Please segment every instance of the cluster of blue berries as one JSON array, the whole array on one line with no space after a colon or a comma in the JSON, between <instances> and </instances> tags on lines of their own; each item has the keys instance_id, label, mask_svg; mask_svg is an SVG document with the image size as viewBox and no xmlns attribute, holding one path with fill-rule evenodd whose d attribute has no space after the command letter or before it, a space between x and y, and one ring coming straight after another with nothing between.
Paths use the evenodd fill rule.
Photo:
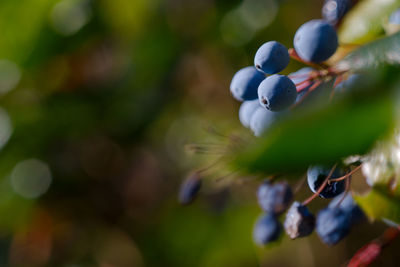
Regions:
<instances>
[{"instance_id":1,"label":"cluster of blue berries","mask_svg":"<svg viewBox=\"0 0 400 267\"><path fill-rule=\"evenodd\" d=\"M296 31L293 42L294 49L288 49L279 42L271 41L264 43L257 51L254 58L254 66L243 67L234 76L230 85L230 92L235 99L242 102L239 111L239 118L242 125L251 129L255 136L262 136L274 122L291 112L290 108L299 103L322 83L331 80L335 80L333 93L342 91L359 82L362 78L361 74L334 72L324 64L336 51L338 47L338 39L335 28L357 0L325 0L322 12L324 20L317 19L306 22ZM353 226L367 219L364 213L357 205L348 191L351 174L362 166L357 167L352 170L336 166L331 167L321 166L309 166L307 173L307 183L313 194L310 198L302 202L294 201L294 194L289 184L283 181L268 180L261 184L257 192L258 203L263 212L255 224L253 231L253 240L260 245L266 245L280 238L283 231L292 239L309 236L315 230L322 241L329 245L334 245L345 237ZM179 199L182 204L190 203L200 189L201 181L199 174L193 174L182 184ZM324 199L332 199L327 207L319 211L315 217L306 206L317 197ZM310 67L305 67L286 76L278 74L287 67L291 57L301 61ZM394 22L400 21L400 12L392 14L390 20ZM280 217L286 212L285 218L282 223ZM320 71L314 69L315 66L324 68Z\"/></svg>"},{"instance_id":2,"label":"cluster of blue berries","mask_svg":"<svg viewBox=\"0 0 400 267\"><path fill-rule=\"evenodd\" d=\"M311 87L313 83L296 87L307 79L312 70L311 68L304 68L288 76L277 74L286 68L290 60L288 49L280 43L275 41L270 41L263 44L257 51L254 58L254 66L248 66L238 71L234 76L231 82L230 89L231 93L236 100L243 102L239 110L239 119L244 126L251 129L256 136L262 135L275 121L288 112L288 108L300 101ZM294 48L298 56L305 62L319 63L325 61L334 54L338 46L338 40L336 32L333 26L324 20L311 20L300 27L297 31L294 38Z\"/></svg>"},{"instance_id":3,"label":"cluster of blue berries","mask_svg":"<svg viewBox=\"0 0 400 267\"><path fill-rule=\"evenodd\" d=\"M257 221L253 233L253 238L256 243L260 245L265 245L276 240L280 237L282 230L282 226L278 219L278 216L283 213L291 202L293 198L293 194L291 189L289 185L285 182L278 182L273 184L266 180L259 188L257 194L258 202L264 213L260 217Z\"/></svg>"},{"instance_id":4,"label":"cluster of blue berries","mask_svg":"<svg viewBox=\"0 0 400 267\"><path fill-rule=\"evenodd\" d=\"M347 178L345 169L328 168L321 166L313 166L308 169L307 176L308 184L312 192L318 195L322 198L333 198L328 207L322 210L318 213L316 218L307 208L307 201L301 203L297 201L293 202L293 193L289 185L285 182L279 182L273 183L266 181L259 187L257 195L259 205L265 213L257 220L253 233L253 238L256 243L260 245L265 245L276 240L280 237L283 227L288 236L293 239L305 237L311 234L315 229L321 240L328 245L334 245L344 238L350 231L351 227L365 220L366 218L363 212L355 202L350 193L345 192L345 179L341 180L341 178ZM278 216L284 213L288 209L282 228Z\"/></svg>"},{"instance_id":5,"label":"cluster of blue berries","mask_svg":"<svg viewBox=\"0 0 400 267\"><path fill-rule=\"evenodd\" d=\"M351 6L350 1L329 0L325 2L323 13L325 20L312 20L302 25L295 34L293 43L295 48L291 52L283 45L275 41L270 41L262 45L255 54L254 65L241 69L234 75L230 87L231 92L234 98L242 102L239 111L239 118L243 126L251 129L256 136L260 136L278 119L288 113L291 106L299 102L318 85L316 81L312 76L318 72L308 66L286 76L277 74L288 66L290 55L310 65L318 65L330 58L338 48L338 37L334 28ZM310 235L315 229L321 240L328 245L334 245L346 236L353 225L364 220L365 216L349 194L345 192L351 173L342 168L318 166L310 166L307 172L307 181L310 189L314 194L310 199L303 202L293 201L293 193L288 183L284 182L265 182L260 186L257 194L258 202L264 212L256 222L253 232L254 241L258 244L265 245L280 238L283 228L291 240ZM307 204L317 196L327 199L333 199L327 208L320 211L316 217L308 210ZM352 74L345 79L341 77L336 79L335 91L340 92L360 79L360 74ZM287 210L283 226L278 217ZM332 7L336 8L334 13Z\"/></svg>"}]
</instances>

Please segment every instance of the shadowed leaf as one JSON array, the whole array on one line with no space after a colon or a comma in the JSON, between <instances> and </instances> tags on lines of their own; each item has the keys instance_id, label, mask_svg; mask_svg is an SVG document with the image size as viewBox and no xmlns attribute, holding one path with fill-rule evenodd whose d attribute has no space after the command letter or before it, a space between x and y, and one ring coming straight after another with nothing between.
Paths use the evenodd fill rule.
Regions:
<instances>
[{"instance_id":1,"label":"shadowed leaf","mask_svg":"<svg viewBox=\"0 0 400 267\"><path fill-rule=\"evenodd\" d=\"M366 195L364 196L356 196L355 199L368 216L372 219L387 219L396 223L400 223L400 197L393 195L389 194L386 189L382 188L375 188Z\"/></svg>"},{"instance_id":2,"label":"shadowed leaf","mask_svg":"<svg viewBox=\"0 0 400 267\"><path fill-rule=\"evenodd\" d=\"M387 65L400 65L400 32L393 35L376 41L364 46L357 50L352 53L344 59L338 64L338 68L351 69L356 71L368 69L381 67Z\"/></svg>"},{"instance_id":3,"label":"shadowed leaf","mask_svg":"<svg viewBox=\"0 0 400 267\"><path fill-rule=\"evenodd\" d=\"M310 107L306 110L294 109L286 120L275 125L263 136L233 155L232 162L234 168L245 172L266 174L295 172L305 170L310 164L331 164L338 161L342 158L350 155L366 153L378 139L392 129L394 118L394 102L389 91L397 81L396 77L399 72L397 68L386 68L375 81L371 80L366 85L343 98L338 98L331 101L314 101L314 107Z\"/></svg>"}]
</instances>

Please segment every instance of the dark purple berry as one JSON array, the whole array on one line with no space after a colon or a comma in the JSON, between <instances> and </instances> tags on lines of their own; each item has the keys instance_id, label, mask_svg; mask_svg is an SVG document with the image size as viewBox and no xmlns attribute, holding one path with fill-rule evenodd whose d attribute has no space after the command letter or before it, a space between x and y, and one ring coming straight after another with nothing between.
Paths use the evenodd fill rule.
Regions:
<instances>
[{"instance_id":1,"label":"dark purple berry","mask_svg":"<svg viewBox=\"0 0 400 267\"><path fill-rule=\"evenodd\" d=\"M280 214L284 212L287 208L291 201L292 201L293 195L292 191L289 185L285 182L280 182L274 183L264 182L259 188L257 194L259 204L261 208L265 211L269 213Z\"/></svg>"},{"instance_id":2,"label":"dark purple berry","mask_svg":"<svg viewBox=\"0 0 400 267\"><path fill-rule=\"evenodd\" d=\"M255 243L259 245L265 245L278 239L282 231L282 227L280 223L274 214L265 214L267 215L262 215L257 221L254 227L253 232L253 238Z\"/></svg>"},{"instance_id":3,"label":"dark purple berry","mask_svg":"<svg viewBox=\"0 0 400 267\"><path fill-rule=\"evenodd\" d=\"M291 239L295 239L300 237L304 237L310 235L313 231L315 227L315 219L314 215L310 213L307 207L298 202L294 202L288 211L285 218L284 227L287 234Z\"/></svg>"},{"instance_id":4,"label":"dark purple berry","mask_svg":"<svg viewBox=\"0 0 400 267\"><path fill-rule=\"evenodd\" d=\"M330 202L328 207L332 209L337 208L338 208L349 214L351 222L352 225L360 223L366 220L366 216L365 215L361 208L357 205L352 196L351 193L344 193L336 197Z\"/></svg>"},{"instance_id":5,"label":"dark purple berry","mask_svg":"<svg viewBox=\"0 0 400 267\"><path fill-rule=\"evenodd\" d=\"M351 218L347 213L340 209L336 208L336 209L327 208L320 211L317 216L316 225L316 230L319 236L323 242L329 245L335 245L346 236L347 236L350 230L351 224Z\"/></svg>"},{"instance_id":6,"label":"dark purple berry","mask_svg":"<svg viewBox=\"0 0 400 267\"><path fill-rule=\"evenodd\" d=\"M330 173L331 169L323 166L310 166L307 172L307 178L308 184L312 192L316 193L320 187L324 182ZM345 180L340 181L327 183L323 190L320 192L319 196L323 198L332 198L344 192L345 188ZM347 173L345 171L339 168L336 168L330 178L333 179L341 177Z\"/></svg>"}]
</instances>

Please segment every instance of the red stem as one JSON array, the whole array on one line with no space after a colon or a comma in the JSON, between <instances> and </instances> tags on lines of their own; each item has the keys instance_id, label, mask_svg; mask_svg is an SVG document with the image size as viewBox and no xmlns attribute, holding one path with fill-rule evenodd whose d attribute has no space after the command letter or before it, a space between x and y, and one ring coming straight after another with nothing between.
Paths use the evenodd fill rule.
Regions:
<instances>
[{"instance_id":1,"label":"red stem","mask_svg":"<svg viewBox=\"0 0 400 267\"><path fill-rule=\"evenodd\" d=\"M336 168L337 164L335 164L330 171L327 177L315 193L303 202L302 205L305 206L307 205L321 193L328 183L329 180L333 173Z\"/></svg>"}]
</instances>

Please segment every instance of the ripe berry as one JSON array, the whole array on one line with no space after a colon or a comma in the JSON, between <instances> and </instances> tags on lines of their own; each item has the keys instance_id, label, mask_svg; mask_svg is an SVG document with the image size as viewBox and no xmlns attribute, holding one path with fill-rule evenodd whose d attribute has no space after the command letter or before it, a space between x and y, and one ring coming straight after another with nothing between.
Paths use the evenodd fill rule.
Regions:
<instances>
[{"instance_id":1,"label":"ripe berry","mask_svg":"<svg viewBox=\"0 0 400 267\"><path fill-rule=\"evenodd\" d=\"M274 112L267 110L262 107L258 107L252 116L250 120L250 128L253 132L255 136L259 137L269 129L271 125L283 115L283 112Z\"/></svg>"},{"instance_id":2,"label":"ripe berry","mask_svg":"<svg viewBox=\"0 0 400 267\"><path fill-rule=\"evenodd\" d=\"M322 15L323 17L326 21L334 26L338 24L340 21L350 9L351 8L353 4L352 0L325 0L325 2L322 9Z\"/></svg>"},{"instance_id":3,"label":"ripe berry","mask_svg":"<svg viewBox=\"0 0 400 267\"><path fill-rule=\"evenodd\" d=\"M332 169L321 166L310 166L307 172L307 178L308 184L312 192L316 193L321 185L323 184ZM345 180L334 182L329 183L329 181L319 195L320 197L325 198L332 198L342 193L345 189ZM330 178L331 179L337 178L341 177L345 175L345 171L339 168L336 168Z\"/></svg>"},{"instance_id":4,"label":"ripe berry","mask_svg":"<svg viewBox=\"0 0 400 267\"><path fill-rule=\"evenodd\" d=\"M296 87L294 84L287 76L275 74L266 78L266 79L262 81L258 88L258 97L261 105L267 109L273 111L279 111L283 110L287 108L295 102L297 96L297 92Z\"/></svg>"},{"instance_id":5,"label":"ripe berry","mask_svg":"<svg viewBox=\"0 0 400 267\"><path fill-rule=\"evenodd\" d=\"M257 89L261 82L265 79L265 75L260 72L253 66L249 66L241 69L234 75L230 85L230 90L234 98L240 101L251 100L257 99Z\"/></svg>"},{"instance_id":6,"label":"ripe berry","mask_svg":"<svg viewBox=\"0 0 400 267\"><path fill-rule=\"evenodd\" d=\"M307 207L298 202L294 202L288 211L285 218L284 227L286 232L291 239L307 236L311 234L315 227L315 218L309 211Z\"/></svg>"},{"instance_id":7,"label":"ripe berry","mask_svg":"<svg viewBox=\"0 0 400 267\"><path fill-rule=\"evenodd\" d=\"M321 62L326 60L334 54L338 46L338 40L336 32L334 28L328 23L322 20L312 20L302 25L297 31L294 38L294 47L298 55L304 60L310 62Z\"/></svg>"},{"instance_id":8,"label":"ripe berry","mask_svg":"<svg viewBox=\"0 0 400 267\"><path fill-rule=\"evenodd\" d=\"M280 214L284 212L290 203L293 197L292 191L289 185L285 182L278 182L272 184L268 182L264 182L259 188L257 194L259 204L262 209L268 213Z\"/></svg>"},{"instance_id":9,"label":"ripe berry","mask_svg":"<svg viewBox=\"0 0 400 267\"><path fill-rule=\"evenodd\" d=\"M197 195L201 187L202 181L201 177L195 172L190 175L185 179L181 185L179 193L179 200L180 204L185 205L191 203Z\"/></svg>"},{"instance_id":10,"label":"ripe berry","mask_svg":"<svg viewBox=\"0 0 400 267\"><path fill-rule=\"evenodd\" d=\"M260 71L264 72L266 74L274 74L279 72L286 68L290 60L287 48L279 42L274 41L270 41L265 43L260 47L256 53L254 60L254 64L256 68Z\"/></svg>"},{"instance_id":11,"label":"ripe berry","mask_svg":"<svg viewBox=\"0 0 400 267\"><path fill-rule=\"evenodd\" d=\"M250 121L252 116L256 110L256 109L260 107L260 105L258 99L256 99L254 100L248 101L244 101L241 105L239 111L239 119L243 126L247 128L251 127L250 126Z\"/></svg>"},{"instance_id":12,"label":"ripe berry","mask_svg":"<svg viewBox=\"0 0 400 267\"><path fill-rule=\"evenodd\" d=\"M337 243L345 237L349 233L351 224L350 216L342 210L337 208L335 209L327 208L320 211L317 216L316 225L316 230L319 236L323 242L329 245L333 245Z\"/></svg>"},{"instance_id":13,"label":"ripe berry","mask_svg":"<svg viewBox=\"0 0 400 267\"><path fill-rule=\"evenodd\" d=\"M278 239L282 231L282 227L280 223L277 219L275 215L271 213L271 214L262 215L257 221L254 227L253 232L253 236L254 242L260 245L265 245Z\"/></svg>"},{"instance_id":14,"label":"ripe berry","mask_svg":"<svg viewBox=\"0 0 400 267\"><path fill-rule=\"evenodd\" d=\"M350 193L344 193L340 195L336 197L330 202L328 207L332 209L338 208L342 210L350 216L351 225L357 224L366 220L366 217L364 213L361 208L357 205ZM343 194L346 194L345 197Z\"/></svg>"}]
</instances>

